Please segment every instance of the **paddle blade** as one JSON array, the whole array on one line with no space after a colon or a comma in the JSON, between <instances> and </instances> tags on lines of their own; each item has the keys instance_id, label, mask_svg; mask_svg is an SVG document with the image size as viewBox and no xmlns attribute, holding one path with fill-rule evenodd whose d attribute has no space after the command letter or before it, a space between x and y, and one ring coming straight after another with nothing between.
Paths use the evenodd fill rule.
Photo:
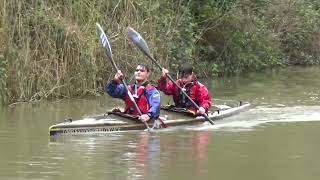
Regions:
<instances>
[{"instance_id":1,"label":"paddle blade","mask_svg":"<svg viewBox=\"0 0 320 180\"><path fill-rule=\"evenodd\" d=\"M132 28L130 27L128 27L127 30L127 35L132 42L137 46L138 46L139 49L147 55L151 56L150 55L150 52L148 46L146 42L139 33Z\"/></svg>"},{"instance_id":2,"label":"paddle blade","mask_svg":"<svg viewBox=\"0 0 320 180\"><path fill-rule=\"evenodd\" d=\"M106 50L106 53L109 59L112 60L112 52L110 44L108 40L107 36L100 25L101 24L96 23L96 29L99 35L99 38L103 46Z\"/></svg>"}]
</instances>

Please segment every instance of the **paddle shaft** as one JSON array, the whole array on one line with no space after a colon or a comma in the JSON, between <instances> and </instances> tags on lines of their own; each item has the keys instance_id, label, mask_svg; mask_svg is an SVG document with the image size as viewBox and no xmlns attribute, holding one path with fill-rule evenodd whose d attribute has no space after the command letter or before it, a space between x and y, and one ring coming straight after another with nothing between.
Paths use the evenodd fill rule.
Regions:
<instances>
[{"instance_id":1,"label":"paddle shaft","mask_svg":"<svg viewBox=\"0 0 320 180\"><path fill-rule=\"evenodd\" d=\"M166 75L174 84L174 85L178 87L179 89L192 104L198 109L200 108L191 98L186 92L182 90L182 89L175 81L170 75L171 74L166 74ZM147 55L152 61L153 62L158 66L161 71L162 71L163 67L148 53L144 51L143 51L145 55ZM202 114L203 117L212 124L214 124L214 123L206 114ZM140 49L142 50L141 47Z\"/></svg>"}]
</instances>

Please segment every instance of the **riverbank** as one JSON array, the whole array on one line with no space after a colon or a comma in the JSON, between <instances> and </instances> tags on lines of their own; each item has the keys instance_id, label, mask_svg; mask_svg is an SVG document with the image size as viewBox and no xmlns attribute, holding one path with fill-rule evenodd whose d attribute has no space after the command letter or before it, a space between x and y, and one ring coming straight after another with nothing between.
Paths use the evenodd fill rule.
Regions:
<instances>
[{"instance_id":1,"label":"riverbank","mask_svg":"<svg viewBox=\"0 0 320 180\"><path fill-rule=\"evenodd\" d=\"M36 2L4 0L0 13L0 89L1 101L8 103L23 101L36 101L41 99L92 96L99 96L103 91L103 84L112 77L112 69L99 42L95 28L95 23L99 22L109 36L115 59L123 71L130 75L135 67L139 62L150 63L145 56L134 47L125 37L125 27L131 26L138 30L146 39L152 51L160 63L170 68L171 72L176 72L179 64L186 61L193 63L197 70L200 77L204 77L232 75L251 72L279 66L302 65L319 65L320 49L320 15L319 11L320 3L314 0L300 0L293 2L286 0L277 0L253 2L248 0L227 2L223 1L203 1L199 0L183 1L145 1L93 2L89 0ZM154 80L159 73L155 73Z\"/></svg>"}]
</instances>

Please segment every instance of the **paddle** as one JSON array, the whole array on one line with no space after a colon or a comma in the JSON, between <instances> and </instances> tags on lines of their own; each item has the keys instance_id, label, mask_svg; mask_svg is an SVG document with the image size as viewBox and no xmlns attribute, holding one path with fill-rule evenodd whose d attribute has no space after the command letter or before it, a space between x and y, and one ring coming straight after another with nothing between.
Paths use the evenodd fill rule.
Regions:
<instances>
[{"instance_id":1,"label":"paddle","mask_svg":"<svg viewBox=\"0 0 320 180\"><path fill-rule=\"evenodd\" d=\"M163 67L159 64L151 54L147 44L146 42L138 32L133 29L134 28L129 27L127 31L127 34L128 36L139 49L147 56L152 60L152 62L156 64L160 69L162 72ZM178 87L180 91L184 94L191 103L198 109L200 108L188 95L185 91L183 91L181 87L177 84L169 74L166 74L166 75L174 84L174 85ZM202 114L203 117L213 125L214 123L206 114Z\"/></svg>"},{"instance_id":2,"label":"paddle","mask_svg":"<svg viewBox=\"0 0 320 180\"><path fill-rule=\"evenodd\" d=\"M101 26L97 23L96 24L96 28L100 39L102 44L106 51L105 51L108 58L111 62L113 66L117 73L119 70L116 64L113 59L112 54L112 52L110 44L106 35ZM128 87L126 83L124 78L122 78L121 81L125 88L131 101L133 102L134 106L138 112L141 117L142 113L134 99L132 94L128 89ZM145 121L144 123L146 127L149 131L151 130L147 123Z\"/></svg>"}]
</instances>

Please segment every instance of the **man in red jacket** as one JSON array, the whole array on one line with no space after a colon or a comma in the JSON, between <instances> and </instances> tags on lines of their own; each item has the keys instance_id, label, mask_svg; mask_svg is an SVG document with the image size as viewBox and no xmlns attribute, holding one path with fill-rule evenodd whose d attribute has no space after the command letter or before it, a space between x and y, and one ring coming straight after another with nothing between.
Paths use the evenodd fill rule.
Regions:
<instances>
[{"instance_id":1,"label":"man in red jacket","mask_svg":"<svg viewBox=\"0 0 320 180\"><path fill-rule=\"evenodd\" d=\"M163 68L161 77L158 81L158 89L163 92L167 95L173 95L173 99L176 107L186 108L191 111L195 114L203 114L208 113L211 106L211 98L207 89L204 85L197 81L196 77L193 72L193 68L190 64L186 63L181 65L179 71L181 75L181 79L178 79L176 82L189 96L200 108L198 109L190 102L180 90L172 81L168 81L166 76L169 72L167 69Z\"/></svg>"}]
</instances>

